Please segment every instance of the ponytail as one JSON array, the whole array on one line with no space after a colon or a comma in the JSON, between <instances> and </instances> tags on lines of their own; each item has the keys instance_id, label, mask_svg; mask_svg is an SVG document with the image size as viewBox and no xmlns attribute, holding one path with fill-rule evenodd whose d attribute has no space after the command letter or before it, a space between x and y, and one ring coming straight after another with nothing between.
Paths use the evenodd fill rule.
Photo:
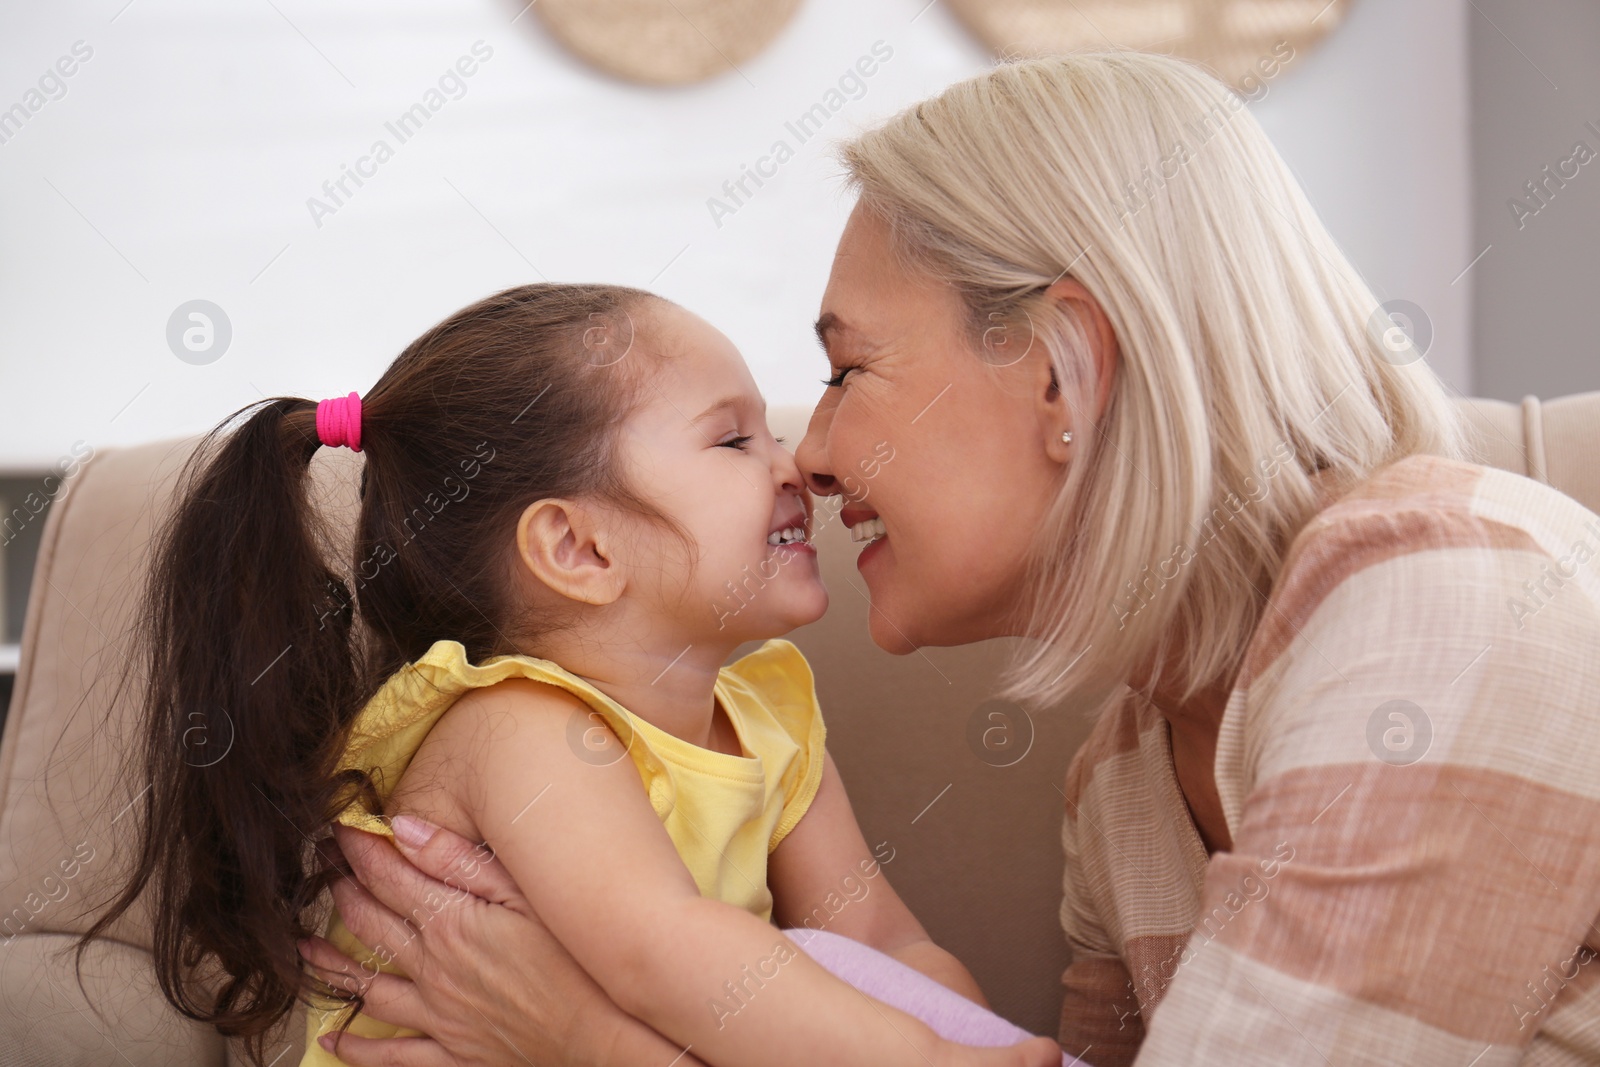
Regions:
<instances>
[{"instance_id":1,"label":"ponytail","mask_svg":"<svg viewBox=\"0 0 1600 1067\"><path fill-rule=\"evenodd\" d=\"M309 934L330 875L319 872L313 842L352 799L381 811L363 774L335 775L351 723L383 682L442 638L460 641L472 662L536 647L558 622L551 613L534 611L518 581L514 530L526 505L543 497L597 497L672 527L670 520L637 494L615 461L617 428L640 399L653 362L643 345L630 357L635 316L648 323L654 299L642 291L603 285L537 284L499 292L448 317L408 345L361 400L362 502L352 544L336 543L308 498L308 466L320 443L315 408L310 401L279 397L240 410L204 437L182 470L171 513L159 529L138 625L138 664L149 671L144 694L145 748L134 760L143 803L134 869L126 887L78 944L79 954L147 894L154 909L153 951L159 988L179 1012L244 1041L247 1054L262 1064L269 1033L300 999L360 1000L303 972L295 942ZM596 348L620 336L629 342L621 357ZM348 565L349 584L329 565L338 553Z\"/></svg>"},{"instance_id":2,"label":"ponytail","mask_svg":"<svg viewBox=\"0 0 1600 1067\"><path fill-rule=\"evenodd\" d=\"M131 882L79 942L78 954L148 890L154 907L153 956L159 987L179 1012L245 1041L250 1055L260 1063L268 1032L307 989L295 943L312 932L308 923L329 876L317 871L312 843L352 785L333 779L338 741L367 694L357 662L349 589L325 561L326 536L307 500L308 464L319 445L312 402L279 397L261 403L232 435L222 433L247 407L206 435L183 469L173 511L159 531L136 637L148 668L143 775L148 787Z\"/></svg>"}]
</instances>

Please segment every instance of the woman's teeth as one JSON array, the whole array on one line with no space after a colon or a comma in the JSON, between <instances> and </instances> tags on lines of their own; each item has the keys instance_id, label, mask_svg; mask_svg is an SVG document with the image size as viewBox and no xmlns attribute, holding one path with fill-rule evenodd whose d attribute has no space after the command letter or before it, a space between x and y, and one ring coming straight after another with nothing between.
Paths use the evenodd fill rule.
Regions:
<instances>
[{"instance_id":1,"label":"woman's teeth","mask_svg":"<svg viewBox=\"0 0 1600 1067\"><path fill-rule=\"evenodd\" d=\"M769 534L766 542L770 545L781 545L797 543L804 543L808 540L804 527L791 527Z\"/></svg>"},{"instance_id":2,"label":"woman's teeth","mask_svg":"<svg viewBox=\"0 0 1600 1067\"><path fill-rule=\"evenodd\" d=\"M850 527L850 534L853 542L860 542L869 541L886 536L885 525L881 519L876 517L856 524Z\"/></svg>"}]
</instances>

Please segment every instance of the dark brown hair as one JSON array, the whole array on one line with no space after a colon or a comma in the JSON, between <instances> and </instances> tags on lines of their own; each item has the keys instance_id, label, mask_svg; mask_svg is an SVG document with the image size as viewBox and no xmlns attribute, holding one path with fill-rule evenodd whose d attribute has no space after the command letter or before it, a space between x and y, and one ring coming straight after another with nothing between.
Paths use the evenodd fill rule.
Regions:
<instances>
[{"instance_id":1,"label":"dark brown hair","mask_svg":"<svg viewBox=\"0 0 1600 1067\"><path fill-rule=\"evenodd\" d=\"M598 497L662 519L631 492L614 463L616 428L638 400L642 355L632 341L650 294L616 286L539 284L506 290L454 314L408 345L361 401L361 504L352 560L335 567L331 537L308 496L308 464L319 448L314 401L280 396L247 406L205 435L182 471L172 510L159 529L136 635L148 682L142 698L147 738L135 773L147 791L132 877L79 944L79 952L148 891L154 906L153 952L160 989L181 1013L244 1040L250 1057L260 1064L270 1032L307 995L354 1001L304 973L294 943L308 934L330 875L319 870L312 842L366 783L335 779L335 769L350 721L388 677L441 639L459 640L472 662L525 648L559 619L533 617L516 593L514 528L524 506L544 496ZM221 758L197 758L197 742L232 743Z\"/></svg>"}]
</instances>

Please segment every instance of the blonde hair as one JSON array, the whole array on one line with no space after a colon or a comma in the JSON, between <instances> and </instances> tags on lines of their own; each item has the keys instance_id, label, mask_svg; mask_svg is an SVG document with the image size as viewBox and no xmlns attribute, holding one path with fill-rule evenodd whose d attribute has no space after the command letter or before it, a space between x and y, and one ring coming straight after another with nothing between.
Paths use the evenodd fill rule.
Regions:
<instances>
[{"instance_id":1,"label":"blonde hair","mask_svg":"<svg viewBox=\"0 0 1600 1067\"><path fill-rule=\"evenodd\" d=\"M1073 412L1073 456L1034 547L1029 603L1018 608L1030 638L1003 678L1002 696L1045 703L1087 686L1127 682L1153 664L1146 692L1175 681L1187 697L1233 676L1293 536L1317 508L1319 485L1346 485L1382 465L1418 452L1467 459L1460 413L1415 348L1394 349L1392 326L1239 96L1196 66L1166 56L1118 51L1009 62L954 86L845 144L841 154L863 207L887 222L897 251L961 293L976 343L999 323L1030 329L1029 342L1044 346ZM1068 305L1043 291L1070 272L1106 311L1121 350L1107 407L1095 423L1096 370L1082 327Z\"/></svg>"}]
</instances>

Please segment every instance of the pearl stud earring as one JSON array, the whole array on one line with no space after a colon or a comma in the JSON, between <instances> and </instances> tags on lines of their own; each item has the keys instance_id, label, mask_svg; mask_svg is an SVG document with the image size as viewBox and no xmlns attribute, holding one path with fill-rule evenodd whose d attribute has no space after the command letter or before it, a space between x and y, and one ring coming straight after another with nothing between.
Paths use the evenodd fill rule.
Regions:
<instances>
[{"instance_id":1,"label":"pearl stud earring","mask_svg":"<svg viewBox=\"0 0 1600 1067\"><path fill-rule=\"evenodd\" d=\"M1069 430L1063 432L1062 437L1063 443L1070 443L1072 439L1072 432Z\"/></svg>"}]
</instances>

